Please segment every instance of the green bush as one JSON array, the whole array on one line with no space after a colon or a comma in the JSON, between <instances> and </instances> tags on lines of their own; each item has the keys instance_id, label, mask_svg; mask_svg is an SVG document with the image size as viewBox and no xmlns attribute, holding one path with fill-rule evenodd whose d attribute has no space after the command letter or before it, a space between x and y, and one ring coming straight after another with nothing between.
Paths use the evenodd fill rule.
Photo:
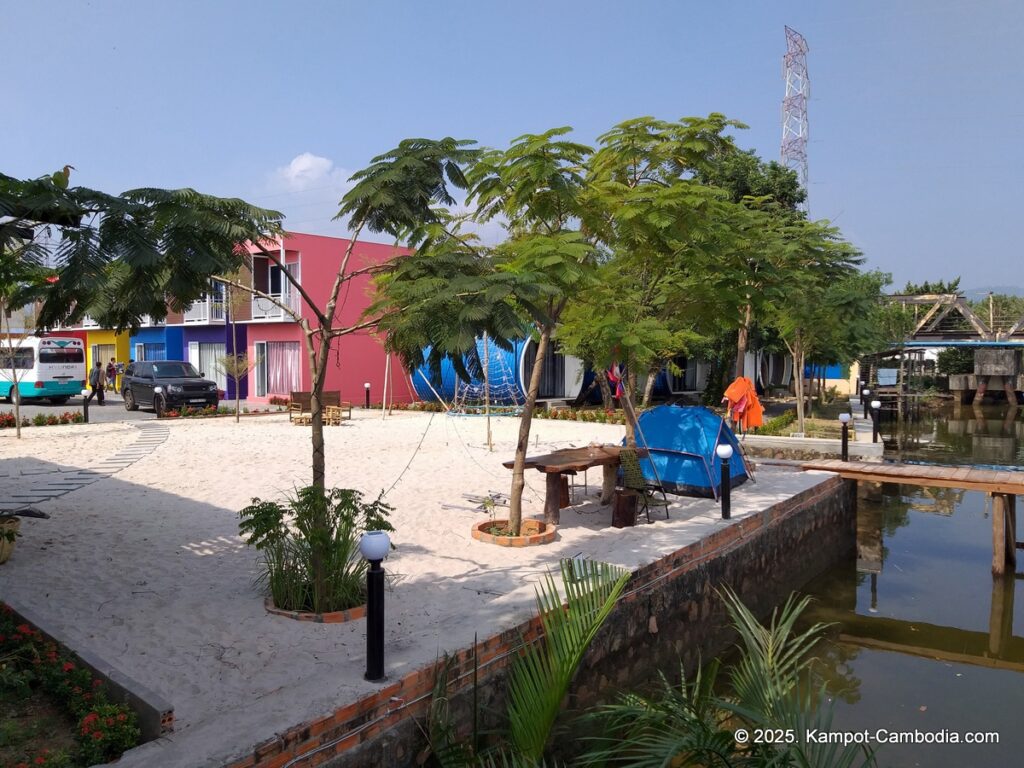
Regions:
<instances>
[{"instance_id":1,"label":"green bush","mask_svg":"<svg viewBox=\"0 0 1024 768\"><path fill-rule=\"evenodd\" d=\"M364 503L360 492L352 489L334 489L327 491L314 485L300 489L284 503L253 498L252 504L240 511L240 534L262 554L263 569L257 581L265 582L275 607L287 610L321 613L344 610L365 602L365 576L368 565L359 552L359 541L364 531L394 531L387 518L393 508L378 497L374 502Z\"/></svg>"},{"instance_id":2,"label":"green bush","mask_svg":"<svg viewBox=\"0 0 1024 768\"><path fill-rule=\"evenodd\" d=\"M783 434L786 429L796 421L797 417L795 409L790 409L780 415L765 421L763 425L758 429L757 434L770 436Z\"/></svg>"}]
</instances>

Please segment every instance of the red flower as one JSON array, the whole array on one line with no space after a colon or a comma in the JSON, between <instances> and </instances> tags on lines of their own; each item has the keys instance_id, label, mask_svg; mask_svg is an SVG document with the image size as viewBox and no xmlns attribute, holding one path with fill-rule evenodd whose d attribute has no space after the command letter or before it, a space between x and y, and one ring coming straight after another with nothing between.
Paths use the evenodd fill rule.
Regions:
<instances>
[{"instance_id":1,"label":"red flower","mask_svg":"<svg viewBox=\"0 0 1024 768\"><path fill-rule=\"evenodd\" d=\"M42 756L37 756L34 761L37 765L41 765L45 764L46 760L46 758Z\"/></svg>"},{"instance_id":2,"label":"red flower","mask_svg":"<svg viewBox=\"0 0 1024 768\"><path fill-rule=\"evenodd\" d=\"M75 667L74 663L69 662L65 662L62 667L62 671L67 672L72 671Z\"/></svg>"},{"instance_id":3,"label":"red flower","mask_svg":"<svg viewBox=\"0 0 1024 768\"><path fill-rule=\"evenodd\" d=\"M102 740L104 737L103 733L98 730L93 733L93 739L96 740Z\"/></svg>"},{"instance_id":4,"label":"red flower","mask_svg":"<svg viewBox=\"0 0 1024 768\"><path fill-rule=\"evenodd\" d=\"M102 681L98 678L97 678L93 680L92 684L93 688L97 688L102 685Z\"/></svg>"}]
</instances>

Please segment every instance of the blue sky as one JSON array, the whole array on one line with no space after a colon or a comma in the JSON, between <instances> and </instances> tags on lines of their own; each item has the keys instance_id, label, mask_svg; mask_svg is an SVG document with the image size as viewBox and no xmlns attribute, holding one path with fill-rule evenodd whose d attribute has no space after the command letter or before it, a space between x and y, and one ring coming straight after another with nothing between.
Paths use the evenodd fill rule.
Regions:
<instances>
[{"instance_id":1,"label":"blue sky","mask_svg":"<svg viewBox=\"0 0 1024 768\"><path fill-rule=\"evenodd\" d=\"M964 276L963 286L1022 284L1017 187L1024 161L1024 4L1013 0L932 0L876 2L558 2L267 2L203 1L66 2L2 0L4 119L0 129L0 172L23 177L43 175L69 162L77 168L72 182L116 192L138 186L189 186L214 194L238 196L287 213L286 226L299 231L341 234L330 220L349 174L405 137L450 135L500 147L519 134L569 124L587 142L620 120L642 115L670 118L720 111L751 126L738 140L768 159L778 159L785 23L800 31L810 43L810 206L813 217L832 219L865 254L869 265L894 273L896 282Z\"/></svg>"}]
</instances>

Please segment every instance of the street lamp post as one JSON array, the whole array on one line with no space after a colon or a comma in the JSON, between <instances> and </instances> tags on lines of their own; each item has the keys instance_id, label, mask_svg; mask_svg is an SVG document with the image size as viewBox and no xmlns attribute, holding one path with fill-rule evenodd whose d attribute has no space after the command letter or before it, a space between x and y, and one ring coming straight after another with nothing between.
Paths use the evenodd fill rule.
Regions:
<instances>
[{"instance_id":1,"label":"street lamp post","mask_svg":"<svg viewBox=\"0 0 1024 768\"><path fill-rule=\"evenodd\" d=\"M848 413L841 413L838 418L841 423L842 432L841 443L841 460L845 462L849 461L849 452L848 448L849 438L849 423L852 416Z\"/></svg>"},{"instance_id":2,"label":"street lamp post","mask_svg":"<svg viewBox=\"0 0 1024 768\"><path fill-rule=\"evenodd\" d=\"M727 443L720 443L716 449L716 453L721 461L721 478L720 482L721 510L722 519L730 519L731 515L731 485L730 460L733 454L733 447Z\"/></svg>"},{"instance_id":3,"label":"street lamp post","mask_svg":"<svg viewBox=\"0 0 1024 768\"><path fill-rule=\"evenodd\" d=\"M83 397L83 423L89 423L89 399L88 397L90 393L88 389L82 389L81 393Z\"/></svg>"},{"instance_id":4,"label":"street lamp post","mask_svg":"<svg viewBox=\"0 0 1024 768\"><path fill-rule=\"evenodd\" d=\"M868 398L870 397L871 393L870 389L864 388L861 392L861 400L863 405L864 413L864 418L866 419L869 417L868 404L869 403Z\"/></svg>"},{"instance_id":5,"label":"street lamp post","mask_svg":"<svg viewBox=\"0 0 1024 768\"><path fill-rule=\"evenodd\" d=\"M879 423L881 402L877 399L870 402L872 414L873 428L873 433L872 442L877 444L879 435Z\"/></svg>"},{"instance_id":6,"label":"street lamp post","mask_svg":"<svg viewBox=\"0 0 1024 768\"><path fill-rule=\"evenodd\" d=\"M365 398L364 405L366 409L370 409L370 392L371 386L370 382L364 382L364 386Z\"/></svg>"},{"instance_id":7,"label":"street lamp post","mask_svg":"<svg viewBox=\"0 0 1024 768\"><path fill-rule=\"evenodd\" d=\"M367 629L367 664L364 678L372 683L385 680L384 667L384 599L385 571L380 564L391 548L388 534L383 531L370 531L364 533L360 541L360 552L369 563L367 574L367 607L366 611Z\"/></svg>"}]
</instances>

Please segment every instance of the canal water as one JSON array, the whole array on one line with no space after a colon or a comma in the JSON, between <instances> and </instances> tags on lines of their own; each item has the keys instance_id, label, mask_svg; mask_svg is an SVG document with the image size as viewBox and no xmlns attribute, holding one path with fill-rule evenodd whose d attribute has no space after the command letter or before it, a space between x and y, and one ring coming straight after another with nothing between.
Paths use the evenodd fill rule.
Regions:
<instances>
[{"instance_id":1,"label":"canal water","mask_svg":"<svg viewBox=\"0 0 1024 768\"><path fill-rule=\"evenodd\" d=\"M887 744L878 749L879 766L957 768L1024 765L1024 728L1020 708L1024 701L1024 580L1012 578L994 579L991 574L992 545L991 502L984 493L882 484L881 491L858 499L858 545L856 558L840 564L805 587L816 599L810 613L814 620L836 623L819 649L819 665L835 703L833 730L939 733L996 732L999 744ZM938 463L1024 468L1024 414L1015 406L962 407L926 416L897 433L895 423L882 424L887 458ZM1023 549L1017 569L1024 570Z\"/></svg>"}]
</instances>

